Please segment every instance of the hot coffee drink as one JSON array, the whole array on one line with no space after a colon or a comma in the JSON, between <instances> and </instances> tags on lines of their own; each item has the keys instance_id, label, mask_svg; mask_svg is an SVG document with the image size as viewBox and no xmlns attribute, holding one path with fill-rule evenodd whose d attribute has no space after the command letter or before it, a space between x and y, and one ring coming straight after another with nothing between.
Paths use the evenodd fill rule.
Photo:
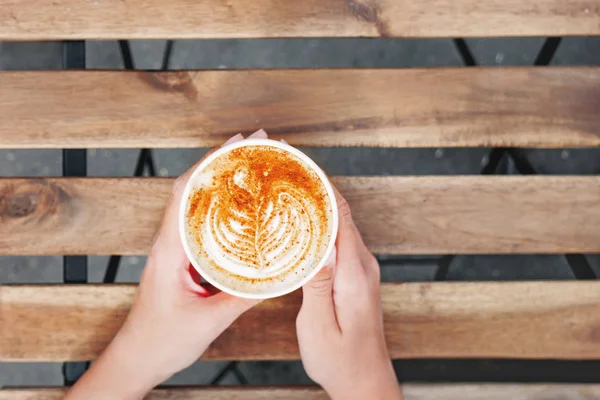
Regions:
<instances>
[{"instance_id":1,"label":"hot coffee drink","mask_svg":"<svg viewBox=\"0 0 600 400\"><path fill-rule=\"evenodd\" d=\"M223 290L248 297L270 297L288 292L298 287L321 267L332 247L337 227L337 214L330 185L321 170L304 155L290 146L264 139L242 141L219 150L202 163L190 180L185 196L183 229L188 253L194 265L207 280Z\"/></svg>"}]
</instances>

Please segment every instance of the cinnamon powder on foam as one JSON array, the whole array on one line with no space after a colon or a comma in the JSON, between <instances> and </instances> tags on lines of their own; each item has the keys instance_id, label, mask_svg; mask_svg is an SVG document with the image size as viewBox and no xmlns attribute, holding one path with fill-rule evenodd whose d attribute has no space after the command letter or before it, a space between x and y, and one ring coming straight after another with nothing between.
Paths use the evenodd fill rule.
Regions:
<instances>
[{"instance_id":1,"label":"cinnamon powder on foam","mask_svg":"<svg viewBox=\"0 0 600 400\"><path fill-rule=\"evenodd\" d=\"M199 232L207 214L212 200L216 196L222 204L220 209L231 215L235 209L244 211L249 214L254 213L257 198L266 204L270 200L275 200L272 189L274 185L284 183L300 190L305 197L314 206L316 223L320 225L321 237L314 238L317 242L317 248L322 248L323 241L328 230L328 211L331 207L326 190L317 174L312 171L293 155L279 149L266 146L248 146L235 149L217 158L214 162L225 158L224 162L220 162L221 167L217 169L210 187L203 187L191 193L188 202L188 225L196 231L195 237L200 249L202 249ZM242 190L238 187L232 189L233 173L241 167L246 167L253 177L247 180L247 186ZM296 268L291 267L278 276L259 280L262 282L275 279L282 280ZM250 283L254 283L258 280L236 275L235 279ZM232 274L216 265L211 261L212 267L228 275ZM206 254L200 254L201 258L206 258Z\"/></svg>"}]
</instances>

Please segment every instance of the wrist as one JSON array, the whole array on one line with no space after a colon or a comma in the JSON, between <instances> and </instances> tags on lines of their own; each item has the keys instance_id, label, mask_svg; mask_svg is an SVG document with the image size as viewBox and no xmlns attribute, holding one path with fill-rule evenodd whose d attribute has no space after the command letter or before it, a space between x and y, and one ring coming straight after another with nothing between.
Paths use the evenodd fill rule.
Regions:
<instances>
[{"instance_id":1,"label":"wrist","mask_svg":"<svg viewBox=\"0 0 600 400\"><path fill-rule=\"evenodd\" d=\"M66 399L75 399L98 400L103 399L133 400L142 399L155 386L162 381L162 377L157 375L138 357L136 349L132 349L130 345L135 345L118 334L86 373L67 394Z\"/></svg>"},{"instance_id":2,"label":"wrist","mask_svg":"<svg viewBox=\"0 0 600 400\"><path fill-rule=\"evenodd\" d=\"M354 400L352 399L362 400L366 398L380 400L397 400L402 399L400 386L390 361L385 366L371 371L363 377L339 382L340 385L334 385L330 387L323 386L326 391L333 400Z\"/></svg>"},{"instance_id":3,"label":"wrist","mask_svg":"<svg viewBox=\"0 0 600 400\"><path fill-rule=\"evenodd\" d=\"M135 335L122 329L111 343L103 355L106 359L100 360L107 364L109 368L113 367L117 368L124 381L130 386L135 380L135 391L145 394L171 376L172 375L163 370L165 362L160 362L153 357L158 351Z\"/></svg>"}]
</instances>

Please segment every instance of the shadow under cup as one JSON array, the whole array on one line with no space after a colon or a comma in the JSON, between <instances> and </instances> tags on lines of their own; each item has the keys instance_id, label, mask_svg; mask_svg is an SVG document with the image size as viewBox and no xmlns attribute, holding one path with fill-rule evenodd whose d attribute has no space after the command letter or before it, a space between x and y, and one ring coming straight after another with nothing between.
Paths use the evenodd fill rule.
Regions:
<instances>
[{"instance_id":1,"label":"shadow under cup","mask_svg":"<svg viewBox=\"0 0 600 400\"><path fill-rule=\"evenodd\" d=\"M180 206L179 225L181 239L191 264L206 281L222 291L241 297L265 299L284 295L299 288L315 276L329 259L335 245L339 218L333 188L323 171L307 156L299 150L284 143L268 139L247 139L222 147L204 159L192 174L186 185Z\"/></svg>"}]
</instances>

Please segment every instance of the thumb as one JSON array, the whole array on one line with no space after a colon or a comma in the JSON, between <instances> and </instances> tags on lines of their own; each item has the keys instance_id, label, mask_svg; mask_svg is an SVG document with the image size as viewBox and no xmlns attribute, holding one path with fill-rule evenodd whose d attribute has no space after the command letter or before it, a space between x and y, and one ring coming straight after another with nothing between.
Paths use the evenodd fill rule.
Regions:
<instances>
[{"instance_id":1,"label":"thumb","mask_svg":"<svg viewBox=\"0 0 600 400\"><path fill-rule=\"evenodd\" d=\"M338 330L338 327L333 299L333 282L335 273L335 269L337 254L335 246L328 262L311 281L304 285L303 290L303 301L301 309L301 313L307 318L318 321L318 324L335 326Z\"/></svg>"}]
</instances>

